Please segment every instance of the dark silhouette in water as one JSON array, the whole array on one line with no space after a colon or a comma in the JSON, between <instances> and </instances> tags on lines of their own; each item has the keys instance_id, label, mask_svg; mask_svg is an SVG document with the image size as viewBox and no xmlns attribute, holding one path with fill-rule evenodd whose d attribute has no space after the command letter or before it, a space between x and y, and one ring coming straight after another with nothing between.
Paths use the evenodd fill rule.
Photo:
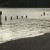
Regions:
<instances>
[{"instance_id":1,"label":"dark silhouette in water","mask_svg":"<svg viewBox=\"0 0 50 50\"><path fill-rule=\"evenodd\" d=\"M49 15L48 13L47 15Z\"/></svg>"},{"instance_id":2,"label":"dark silhouette in water","mask_svg":"<svg viewBox=\"0 0 50 50\"><path fill-rule=\"evenodd\" d=\"M44 17L45 16L45 12L43 12Z\"/></svg>"},{"instance_id":3,"label":"dark silhouette in water","mask_svg":"<svg viewBox=\"0 0 50 50\"><path fill-rule=\"evenodd\" d=\"M41 15L42 17L42 14Z\"/></svg>"},{"instance_id":4,"label":"dark silhouette in water","mask_svg":"<svg viewBox=\"0 0 50 50\"><path fill-rule=\"evenodd\" d=\"M12 17L11 15L11 19L12 21Z\"/></svg>"},{"instance_id":5,"label":"dark silhouette in water","mask_svg":"<svg viewBox=\"0 0 50 50\"><path fill-rule=\"evenodd\" d=\"M27 19L27 14L26 17Z\"/></svg>"},{"instance_id":6,"label":"dark silhouette in water","mask_svg":"<svg viewBox=\"0 0 50 50\"><path fill-rule=\"evenodd\" d=\"M18 20L18 15L17 18Z\"/></svg>"},{"instance_id":7,"label":"dark silhouette in water","mask_svg":"<svg viewBox=\"0 0 50 50\"><path fill-rule=\"evenodd\" d=\"M21 16L22 18L23 20L23 16Z\"/></svg>"},{"instance_id":8,"label":"dark silhouette in water","mask_svg":"<svg viewBox=\"0 0 50 50\"><path fill-rule=\"evenodd\" d=\"M2 25L1 19L2 11L0 11L0 25Z\"/></svg>"},{"instance_id":9,"label":"dark silhouette in water","mask_svg":"<svg viewBox=\"0 0 50 50\"><path fill-rule=\"evenodd\" d=\"M5 16L5 21L7 21L7 16Z\"/></svg>"}]
</instances>

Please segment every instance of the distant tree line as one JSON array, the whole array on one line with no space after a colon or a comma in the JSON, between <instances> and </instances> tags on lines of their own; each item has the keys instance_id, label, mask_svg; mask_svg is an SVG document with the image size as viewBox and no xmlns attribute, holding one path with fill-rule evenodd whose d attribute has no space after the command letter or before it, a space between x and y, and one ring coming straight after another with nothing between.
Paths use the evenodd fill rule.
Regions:
<instances>
[{"instance_id":1,"label":"distant tree line","mask_svg":"<svg viewBox=\"0 0 50 50\"><path fill-rule=\"evenodd\" d=\"M50 7L50 1L48 0L0 0L0 7L27 7L25 8L30 7Z\"/></svg>"}]
</instances>

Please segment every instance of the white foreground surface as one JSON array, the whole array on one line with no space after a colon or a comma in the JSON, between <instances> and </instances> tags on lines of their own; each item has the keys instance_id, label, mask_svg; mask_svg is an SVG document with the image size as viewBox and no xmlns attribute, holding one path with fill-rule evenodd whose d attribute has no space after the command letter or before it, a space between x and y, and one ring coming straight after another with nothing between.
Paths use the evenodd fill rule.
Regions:
<instances>
[{"instance_id":1,"label":"white foreground surface","mask_svg":"<svg viewBox=\"0 0 50 50\"><path fill-rule=\"evenodd\" d=\"M14 20L14 19L11 21L12 20L8 21L4 21L6 22L2 21L4 22L2 26L0 26L0 43L3 43L9 41L18 39L22 38L33 37L37 36L42 35L47 32L50 32L50 22L47 20L42 20L30 19L22 19ZM45 23L45 24L44 25L44 23Z\"/></svg>"}]
</instances>

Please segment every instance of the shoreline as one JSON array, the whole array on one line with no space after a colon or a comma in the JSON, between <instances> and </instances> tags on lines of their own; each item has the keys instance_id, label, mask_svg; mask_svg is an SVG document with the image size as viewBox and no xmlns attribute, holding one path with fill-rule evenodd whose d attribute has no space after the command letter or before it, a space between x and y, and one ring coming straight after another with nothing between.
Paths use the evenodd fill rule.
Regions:
<instances>
[{"instance_id":1,"label":"shoreline","mask_svg":"<svg viewBox=\"0 0 50 50\"><path fill-rule=\"evenodd\" d=\"M50 33L45 33L45 34L38 36L34 37L24 38L16 40L9 41L2 44L0 44L0 50L50 50Z\"/></svg>"}]
</instances>

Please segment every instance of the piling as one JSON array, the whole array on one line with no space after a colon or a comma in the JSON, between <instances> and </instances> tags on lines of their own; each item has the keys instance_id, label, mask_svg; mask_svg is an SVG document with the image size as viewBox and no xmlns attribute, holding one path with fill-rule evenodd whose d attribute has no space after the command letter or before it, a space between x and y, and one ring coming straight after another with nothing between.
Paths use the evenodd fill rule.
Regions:
<instances>
[{"instance_id":1,"label":"piling","mask_svg":"<svg viewBox=\"0 0 50 50\"><path fill-rule=\"evenodd\" d=\"M7 21L7 16L5 16L5 21Z\"/></svg>"},{"instance_id":2,"label":"piling","mask_svg":"<svg viewBox=\"0 0 50 50\"><path fill-rule=\"evenodd\" d=\"M21 16L22 18L23 20L23 16Z\"/></svg>"},{"instance_id":3,"label":"piling","mask_svg":"<svg viewBox=\"0 0 50 50\"><path fill-rule=\"evenodd\" d=\"M27 19L27 14L26 17Z\"/></svg>"},{"instance_id":4,"label":"piling","mask_svg":"<svg viewBox=\"0 0 50 50\"><path fill-rule=\"evenodd\" d=\"M45 12L43 12L44 17L45 16Z\"/></svg>"},{"instance_id":5,"label":"piling","mask_svg":"<svg viewBox=\"0 0 50 50\"><path fill-rule=\"evenodd\" d=\"M2 11L0 11L0 25L2 25L1 19Z\"/></svg>"},{"instance_id":6,"label":"piling","mask_svg":"<svg viewBox=\"0 0 50 50\"><path fill-rule=\"evenodd\" d=\"M42 17L42 14L41 15Z\"/></svg>"},{"instance_id":7,"label":"piling","mask_svg":"<svg viewBox=\"0 0 50 50\"><path fill-rule=\"evenodd\" d=\"M47 13L47 15L48 15L48 14Z\"/></svg>"},{"instance_id":8,"label":"piling","mask_svg":"<svg viewBox=\"0 0 50 50\"><path fill-rule=\"evenodd\" d=\"M12 20L12 15L11 18L10 20Z\"/></svg>"},{"instance_id":9,"label":"piling","mask_svg":"<svg viewBox=\"0 0 50 50\"><path fill-rule=\"evenodd\" d=\"M18 20L18 15L17 18Z\"/></svg>"}]
</instances>

